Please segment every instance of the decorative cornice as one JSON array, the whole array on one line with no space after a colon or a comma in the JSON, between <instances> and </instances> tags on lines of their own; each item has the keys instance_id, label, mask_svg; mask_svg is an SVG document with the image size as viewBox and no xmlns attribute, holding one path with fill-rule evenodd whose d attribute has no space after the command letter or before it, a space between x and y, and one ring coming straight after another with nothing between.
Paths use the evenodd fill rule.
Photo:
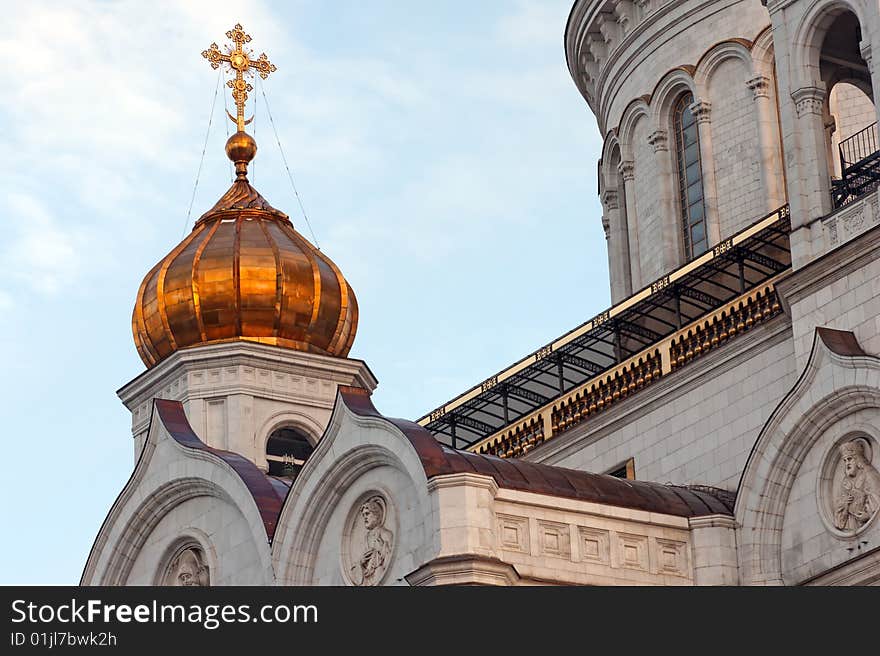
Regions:
<instances>
[{"instance_id":1,"label":"decorative cornice","mask_svg":"<svg viewBox=\"0 0 880 656\"><path fill-rule=\"evenodd\" d=\"M813 86L801 87L790 94L796 105L796 111L799 118L801 118L811 114L821 116L824 103L827 93L823 83L820 82L815 84L823 86Z\"/></svg>"},{"instance_id":2,"label":"decorative cornice","mask_svg":"<svg viewBox=\"0 0 880 656\"><path fill-rule=\"evenodd\" d=\"M434 477L429 479L427 483L427 488L429 492L446 488L454 488L465 486L480 488L488 490L493 497L497 494L499 487L495 479L490 476L467 472L448 474Z\"/></svg>"},{"instance_id":3,"label":"decorative cornice","mask_svg":"<svg viewBox=\"0 0 880 656\"><path fill-rule=\"evenodd\" d=\"M461 585L473 584L509 586L516 585L521 579L514 566L498 559L474 554L461 554L437 558L427 563L405 576L406 581L412 586Z\"/></svg>"},{"instance_id":4,"label":"decorative cornice","mask_svg":"<svg viewBox=\"0 0 880 656\"><path fill-rule=\"evenodd\" d=\"M666 130L655 130L648 138L648 144L652 146L655 153L669 150L668 149L668 136Z\"/></svg>"},{"instance_id":5,"label":"decorative cornice","mask_svg":"<svg viewBox=\"0 0 880 656\"><path fill-rule=\"evenodd\" d=\"M723 528L736 529L736 522L734 518L728 515L716 514L689 518L688 522L691 529L712 528Z\"/></svg>"},{"instance_id":6,"label":"decorative cornice","mask_svg":"<svg viewBox=\"0 0 880 656\"><path fill-rule=\"evenodd\" d=\"M769 98L770 79L763 75L759 74L746 81L747 87L752 91L754 99L765 98Z\"/></svg>"}]
</instances>

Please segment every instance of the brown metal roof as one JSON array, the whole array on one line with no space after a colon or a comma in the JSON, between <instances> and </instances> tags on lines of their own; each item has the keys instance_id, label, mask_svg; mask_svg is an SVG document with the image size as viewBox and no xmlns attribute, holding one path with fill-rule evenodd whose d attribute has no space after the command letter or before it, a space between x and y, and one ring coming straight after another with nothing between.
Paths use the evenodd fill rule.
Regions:
<instances>
[{"instance_id":1,"label":"brown metal roof","mask_svg":"<svg viewBox=\"0 0 880 656\"><path fill-rule=\"evenodd\" d=\"M182 402L155 398L155 406L160 420L173 439L185 447L208 452L214 454L232 467L246 485L258 508L265 528L268 540L272 540L285 496L289 487L277 479L271 478L262 472L254 463L240 455L232 452L213 448L204 444L194 432L185 414Z\"/></svg>"},{"instance_id":2,"label":"brown metal roof","mask_svg":"<svg viewBox=\"0 0 880 656\"><path fill-rule=\"evenodd\" d=\"M851 331L843 331L822 327L816 327L816 336L834 353L838 355L850 357L862 356L866 354Z\"/></svg>"},{"instance_id":3,"label":"brown metal roof","mask_svg":"<svg viewBox=\"0 0 880 656\"><path fill-rule=\"evenodd\" d=\"M380 418L392 423L406 435L420 457L427 478L449 474L466 472L491 476L500 487L664 514L689 517L717 514L733 515L733 504L730 496L713 494L705 489L697 490L651 482L620 479L616 477L513 459L509 459L457 450L440 444L425 428L411 421L383 417L373 405L368 391L360 388L339 386L341 400L355 414Z\"/></svg>"}]
</instances>

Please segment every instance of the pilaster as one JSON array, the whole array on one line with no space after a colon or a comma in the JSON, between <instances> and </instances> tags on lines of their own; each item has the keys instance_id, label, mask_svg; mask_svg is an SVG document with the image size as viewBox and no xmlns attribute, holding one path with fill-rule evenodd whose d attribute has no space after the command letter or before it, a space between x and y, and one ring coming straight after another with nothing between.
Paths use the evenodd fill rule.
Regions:
<instances>
[{"instance_id":1,"label":"pilaster","mask_svg":"<svg viewBox=\"0 0 880 656\"><path fill-rule=\"evenodd\" d=\"M757 120L758 145L760 154L760 174L766 202L765 209L768 213L785 204L785 191L783 182L781 154L779 148L780 139L771 79L759 73L745 82L747 86L752 92Z\"/></svg>"}]
</instances>

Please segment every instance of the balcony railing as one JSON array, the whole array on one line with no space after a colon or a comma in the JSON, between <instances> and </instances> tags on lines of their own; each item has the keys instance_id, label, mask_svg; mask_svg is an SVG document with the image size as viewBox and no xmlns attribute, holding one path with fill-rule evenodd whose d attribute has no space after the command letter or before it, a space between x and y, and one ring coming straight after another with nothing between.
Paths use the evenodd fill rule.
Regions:
<instances>
[{"instance_id":1,"label":"balcony railing","mask_svg":"<svg viewBox=\"0 0 880 656\"><path fill-rule=\"evenodd\" d=\"M779 314L782 310L775 290L774 280L726 304L710 315L690 324L653 346L635 355L612 370L592 379L560 398L530 414L514 424L472 445L469 450L505 458L522 456L540 444L583 424L627 398L749 331Z\"/></svg>"},{"instance_id":2,"label":"balcony railing","mask_svg":"<svg viewBox=\"0 0 880 656\"><path fill-rule=\"evenodd\" d=\"M832 181L832 198L835 209L841 207L876 189L880 183L880 144L878 144L878 126L876 122L839 143L838 151L841 168L841 179Z\"/></svg>"},{"instance_id":3,"label":"balcony railing","mask_svg":"<svg viewBox=\"0 0 880 656\"><path fill-rule=\"evenodd\" d=\"M673 354L676 368L681 355L686 361L703 351L702 323L764 288L791 266L789 243L790 219L788 206L784 206L659 279L420 418L418 422L443 443L456 448L471 448L501 434L518 437L513 441L522 448L531 440L541 440L551 434L553 407L562 412L561 402L593 382L597 385L596 406L607 406L606 397L612 402L656 380L657 376L671 371ZM717 326L719 340L725 341L732 331ZM681 342L693 330L692 339L700 338L699 346ZM667 358L667 366L657 368L658 358ZM710 348L714 334L708 334ZM671 355L663 350L678 349Z\"/></svg>"}]
</instances>

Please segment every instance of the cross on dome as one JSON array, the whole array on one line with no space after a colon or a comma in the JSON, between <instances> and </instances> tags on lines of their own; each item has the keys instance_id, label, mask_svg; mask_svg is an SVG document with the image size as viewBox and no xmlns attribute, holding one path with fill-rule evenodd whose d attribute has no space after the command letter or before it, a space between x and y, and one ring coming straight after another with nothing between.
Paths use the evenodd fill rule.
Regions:
<instances>
[{"instance_id":1,"label":"cross on dome","mask_svg":"<svg viewBox=\"0 0 880 656\"><path fill-rule=\"evenodd\" d=\"M245 33L241 24L236 24L233 29L226 32L226 36L233 41L234 47L227 44L223 53L217 43L212 43L210 47L202 52L202 56L209 61L213 69L219 68L222 63L227 63L229 67L235 74L235 78L227 81L227 86L232 89L232 94L237 110L237 115L235 119L229 116L237 124L238 132L243 132L245 127L252 119L244 120L244 108L249 92L253 90L252 85L244 80L245 75L252 77L255 70L263 80L271 73L277 70L276 66L270 62L266 54L262 52L257 58L253 58L253 51L243 46L251 41L251 36Z\"/></svg>"}]
</instances>

